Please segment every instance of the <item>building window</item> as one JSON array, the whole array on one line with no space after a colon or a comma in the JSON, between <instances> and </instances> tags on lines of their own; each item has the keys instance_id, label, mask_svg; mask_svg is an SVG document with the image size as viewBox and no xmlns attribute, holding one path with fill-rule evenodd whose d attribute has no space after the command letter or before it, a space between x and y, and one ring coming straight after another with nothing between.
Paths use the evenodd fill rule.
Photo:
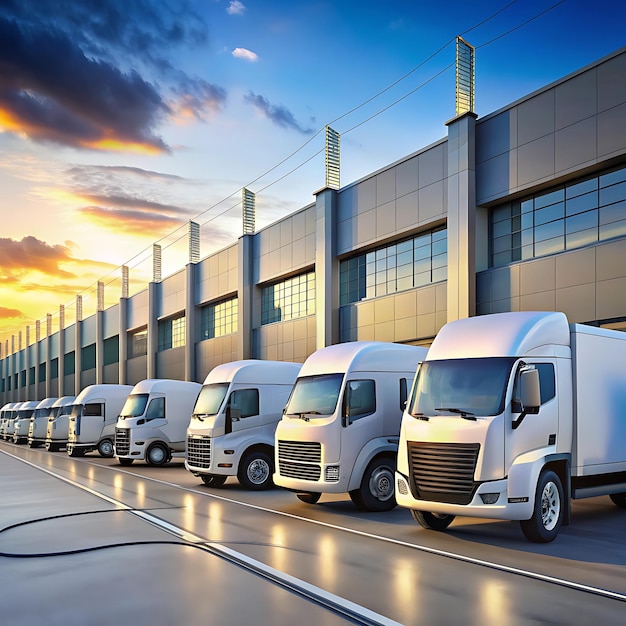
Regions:
<instances>
[{"instance_id":1,"label":"building window","mask_svg":"<svg viewBox=\"0 0 626 626\"><path fill-rule=\"evenodd\" d=\"M35 384L35 367L33 366L29 368L28 384L31 385Z\"/></svg>"},{"instance_id":2,"label":"building window","mask_svg":"<svg viewBox=\"0 0 626 626\"><path fill-rule=\"evenodd\" d=\"M44 362L39 364L39 371L38 382L45 382L46 380L46 363Z\"/></svg>"},{"instance_id":3,"label":"building window","mask_svg":"<svg viewBox=\"0 0 626 626\"><path fill-rule=\"evenodd\" d=\"M509 263L557 253L616 237L626 235L626 167L571 183L552 190L494 208L490 213L490 267L498 267Z\"/></svg>"},{"instance_id":4,"label":"building window","mask_svg":"<svg viewBox=\"0 0 626 626\"><path fill-rule=\"evenodd\" d=\"M96 348L95 344L92 344L81 349L81 365L82 371L86 371L92 369L96 367Z\"/></svg>"},{"instance_id":5,"label":"building window","mask_svg":"<svg viewBox=\"0 0 626 626\"><path fill-rule=\"evenodd\" d=\"M162 351L168 349L180 347L185 345L185 335L186 319L184 314L178 317L159 321L158 326L158 351Z\"/></svg>"},{"instance_id":6,"label":"building window","mask_svg":"<svg viewBox=\"0 0 626 626\"><path fill-rule=\"evenodd\" d=\"M53 358L50 363L51 367L50 368L50 378L53 379L58 378L59 370L59 359L57 358Z\"/></svg>"},{"instance_id":7,"label":"building window","mask_svg":"<svg viewBox=\"0 0 626 626\"><path fill-rule=\"evenodd\" d=\"M109 365L114 364L119 362L119 336L114 336L103 341L103 365Z\"/></svg>"},{"instance_id":8,"label":"building window","mask_svg":"<svg viewBox=\"0 0 626 626\"><path fill-rule=\"evenodd\" d=\"M340 306L368 298L373 298L441 281L447 279L447 229L441 228L410 239L355 256L340 262Z\"/></svg>"},{"instance_id":9,"label":"building window","mask_svg":"<svg viewBox=\"0 0 626 626\"><path fill-rule=\"evenodd\" d=\"M147 355L147 329L145 329L135 331L128 334L128 338L129 358L132 358L140 356Z\"/></svg>"},{"instance_id":10,"label":"building window","mask_svg":"<svg viewBox=\"0 0 626 626\"><path fill-rule=\"evenodd\" d=\"M201 309L201 335L202 339L209 339L226 335L236 333L238 329L238 300L236 297L217 303L206 306Z\"/></svg>"},{"instance_id":11,"label":"building window","mask_svg":"<svg viewBox=\"0 0 626 626\"><path fill-rule=\"evenodd\" d=\"M263 288L262 293L262 324L267 324L279 321L285 321L315 314L315 272L309 272Z\"/></svg>"},{"instance_id":12,"label":"building window","mask_svg":"<svg viewBox=\"0 0 626 626\"><path fill-rule=\"evenodd\" d=\"M64 376L67 376L75 374L75 351L71 351L65 355L64 362Z\"/></svg>"}]
</instances>

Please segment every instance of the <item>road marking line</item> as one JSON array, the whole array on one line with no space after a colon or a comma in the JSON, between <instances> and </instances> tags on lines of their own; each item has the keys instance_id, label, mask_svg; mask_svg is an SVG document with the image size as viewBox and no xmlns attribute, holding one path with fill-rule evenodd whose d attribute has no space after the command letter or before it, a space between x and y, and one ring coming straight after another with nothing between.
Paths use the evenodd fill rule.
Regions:
<instances>
[{"instance_id":1,"label":"road marking line","mask_svg":"<svg viewBox=\"0 0 626 626\"><path fill-rule=\"evenodd\" d=\"M327 528L337 530L372 539L416 550L437 556L441 556L466 563L480 566L548 583L620 601L626 602L626 594L612 591L543 574L475 558L435 548L420 545L401 540L343 527L332 523L307 518L257 505L239 501L212 493L201 491L158 479L136 474L109 466L105 466L87 461L81 461L97 467L123 473L140 480L147 480L193 493L264 512L318 525ZM44 471L48 471L17 456L13 458L24 461ZM12 456L9 452L2 451Z\"/></svg>"},{"instance_id":2,"label":"road marking line","mask_svg":"<svg viewBox=\"0 0 626 626\"><path fill-rule=\"evenodd\" d=\"M120 511L125 511L189 543L207 547L209 552L221 557L232 563L239 564L248 570L261 575L265 578L278 583L282 586L306 598L315 600L327 609L338 611L363 624L374 626L403 626L397 622L337 595L278 570L246 555L219 544L211 542L145 511L134 509L122 502L36 464L0 449L3 453L30 466L118 507Z\"/></svg>"}]
</instances>

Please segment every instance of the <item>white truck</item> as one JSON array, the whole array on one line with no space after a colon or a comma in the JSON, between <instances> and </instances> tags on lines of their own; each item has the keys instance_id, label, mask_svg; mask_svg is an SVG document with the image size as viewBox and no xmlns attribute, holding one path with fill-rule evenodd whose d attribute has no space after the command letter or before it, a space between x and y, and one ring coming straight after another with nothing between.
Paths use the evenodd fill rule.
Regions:
<instances>
[{"instance_id":1,"label":"white truck","mask_svg":"<svg viewBox=\"0 0 626 626\"><path fill-rule=\"evenodd\" d=\"M27 442L31 417L33 416L35 410L39 403L40 402L35 400L22 402L17 411L12 427L11 438L14 443L19 444L23 444Z\"/></svg>"},{"instance_id":2,"label":"white truck","mask_svg":"<svg viewBox=\"0 0 626 626\"><path fill-rule=\"evenodd\" d=\"M16 411L15 407L22 403L16 402L11 402L5 404L0 411L0 437L3 439L7 439L7 433L8 425L10 421L14 420Z\"/></svg>"},{"instance_id":3,"label":"white truck","mask_svg":"<svg viewBox=\"0 0 626 626\"><path fill-rule=\"evenodd\" d=\"M206 377L192 416L187 433L187 443L186 468L209 486L221 487L229 476L236 476L240 484L248 489L259 490L271 487L274 464L274 432L301 367L300 363L258 360L250 359L223 364L216 367Z\"/></svg>"},{"instance_id":4,"label":"white truck","mask_svg":"<svg viewBox=\"0 0 626 626\"><path fill-rule=\"evenodd\" d=\"M166 379L147 379L136 384L127 399L121 411L115 430L115 454L121 466L131 465L134 460L145 460L149 465L158 466L166 464L174 457L185 457L186 435L192 412L202 386L198 383Z\"/></svg>"},{"instance_id":5,"label":"white truck","mask_svg":"<svg viewBox=\"0 0 626 626\"><path fill-rule=\"evenodd\" d=\"M54 403L59 398L55 397L49 397L39 402L31 418L28 433L28 443L29 447L37 447L42 446L45 442L48 419Z\"/></svg>"},{"instance_id":6,"label":"white truck","mask_svg":"<svg viewBox=\"0 0 626 626\"><path fill-rule=\"evenodd\" d=\"M569 324L564 314L551 312L521 312L487 315L451 322L441 328L417 374L402 424L396 476L397 504L411 509L414 519L425 528L444 531L457 515L519 521L528 541L547 542L554 540L562 526L570 522L570 499L609 494L616 506L626 506L626 333L578 324Z\"/></svg>"},{"instance_id":7,"label":"white truck","mask_svg":"<svg viewBox=\"0 0 626 626\"><path fill-rule=\"evenodd\" d=\"M63 396L55 401L48 418L45 442L45 448L49 451L57 451L66 446L69 432L69 418L72 411L75 400L75 396Z\"/></svg>"},{"instance_id":8,"label":"white truck","mask_svg":"<svg viewBox=\"0 0 626 626\"><path fill-rule=\"evenodd\" d=\"M121 410L133 387L129 385L111 384L97 384L88 386L79 393L74 402L69 420L67 451L68 455L73 457L82 456L86 453L97 449L100 455L104 457L114 457L114 446L115 426Z\"/></svg>"},{"instance_id":9,"label":"white truck","mask_svg":"<svg viewBox=\"0 0 626 626\"><path fill-rule=\"evenodd\" d=\"M358 509L383 512L395 507L394 476L401 418L410 385L419 362L426 356L427 348L383 342L348 342L319 349L307 358L301 370L281 421L276 430L276 461L275 484L295 492L301 501L315 504L323 493L348 493Z\"/></svg>"}]
</instances>

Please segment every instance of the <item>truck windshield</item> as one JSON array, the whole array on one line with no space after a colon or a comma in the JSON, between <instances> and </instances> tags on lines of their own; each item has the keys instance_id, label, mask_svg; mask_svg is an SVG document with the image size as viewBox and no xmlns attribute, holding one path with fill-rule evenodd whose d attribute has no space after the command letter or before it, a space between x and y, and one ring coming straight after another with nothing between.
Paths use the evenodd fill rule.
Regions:
<instances>
[{"instance_id":1,"label":"truck windshield","mask_svg":"<svg viewBox=\"0 0 626 626\"><path fill-rule=\"evenodd\" d=\"M83 405L81 404L74 404L76 405L72 405L72 410L70 414L71 417L81 417L82 415L83 409Z\"/></svg>"},{"instance_id":2,"label":"truck windshield","mask_svg":"<svg viewBox=\"0 0 626 626\"><path fill-rule=\"evenodd\" d=\"M321 375L298 378L295 385L285 411L289 415L297 415L301 417L307 417L319 415L324 416L332 415L336 408L344 373Z\"/></svg>"},{"instance_id":3,"label":"truck windshield","mask_svg":"<svg viewBox=\"0 0 626 626\"><path fill-rule=\"evenodd\" d=\"M464 415L493 416L503 412L505 393L509 377L516 358L510 357L499 357L495 358L481 358L429 361L422 363L417 375L410 404L409 413L414 416L435 416L445 414L447 411Z\"/></svg>"},{"instance_id":4,"label":"truck windshield","mask_svg":"<svg viewBox=\"0 0 626 626\"><path fill-rule=\"evenodd\" d=\"M133 417L137 417L144 414L148 399L149 394L131 394L127 399L120 414L120 418Z\"/></svg>"},{"instance_id":5,"label":"truck windshield","mask_svg":"<svg viewBox=\"0 0 626 626\"><path fill-rule=\"evenodd\" d=\"M229 383L216 383L203 386L201 390L192 414L201 416L214 415L218 413L223 402L229 387Z\"/></svg>"}]
</instances>

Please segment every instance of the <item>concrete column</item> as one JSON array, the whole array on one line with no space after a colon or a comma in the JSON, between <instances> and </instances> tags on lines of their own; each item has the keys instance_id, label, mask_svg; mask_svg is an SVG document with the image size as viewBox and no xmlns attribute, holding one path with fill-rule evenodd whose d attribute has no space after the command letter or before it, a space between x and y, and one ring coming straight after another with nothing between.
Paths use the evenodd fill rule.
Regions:
<instances>
[{"instance_id":1,"label":"concrete column","mask_svg":"<svg viewBox=\"0 0 626 626\"><path fill-rule=\"evenodd\" d=\"M65 332L64 328L59 327L59 346L58 367L58 371L57 388L56 393L51 394L62 398L64 389L65 351Z\"/></svg>"},{"instance_id":2,"label":"concrete column","mask_svg":"<svg viewBox=\"0 0 626 626\"><path fill-rule=\"evenodd\" d=\"M119 334L118 338L119 342L119 346L118 379L120 384L126 384L127 378L128 341L127 323L128 315L128 297L121 297L119 301Z\"/></svg>"},{"instance_id":3,"label":"concrete column","mask_svg":"<svg viewBox=\"0 0 626 626\"><path fill-rule=\"evenodd\" d=\"M96 361L96 384L103 384L103 373L104 351L103 341L104 327L104 322L103 318L104 314L104 310L96 310L96 339L95 343Z\"/></svg>"},{"instance_id":4,"label":"concrete column","mask_svg":"<svg viewBox=\"0 0 626 626\"><path fill-rule=\"evenodd\" d=\"M77 319L75 325L75 356L74 395L77 396L82 389L82 381L81 377L82 369L82 319Z\"/></svg>"},{"instance_id":5,"label":"concrete column","mask_svg":"<svg viewBox=\"0 0 626 626\"><path fill-rule=\"evenodd\" d=\"M475 180L475 125L476 115L470 112L456 118L448 123L448 195L447 218L448 256L447 301L447 320L451 321L475 315L476 259L476 203Z\"/></svg>"},{"instance_id":6,"label":"concrete column","mask_svg":"<svg viewBox=\"0 0 626 626\"><path fill-rule=\"evenodd\" d=\"M47 314L46 325L46 370L45 389L45 393L44 397L51 397L51 354L52 342L51 321L52 317L51 314Z\"/></svg>"},{"instance_id":7,"label":"concrete column","mask_svg":"<svg viewBox=\"0 0 626 626\"><path fill-rule=\"evenodd\" d=\"M337 343L339 339L339 330L338 326L339 282L338 262L336 256L336 235L337 191L328 187L316 192L316 251L315 264L316 286L316 349Z\"/></svg>"},{"instance_id":8,"label":"concrete column","mask_svg":"<svg viewBox=\"0 0 626 626\"><path fill-rule=\"evenodd\" d=\"M253 234L246 234L238 239L238 345L237 356L239 360L253 358L252 349L252 317L254 290L253 265L252 261L253 251Z\"/></svg>"},{"instance_id":9,"label":"concrete column","mask_svg":"<svg viewBox=\"0 0 626 626\"><path fill-rule=\"evenodd\" d=\"M197 263L189 263L186 267L186 282L185 323L185 381L195 381L196 369L195 347L196 343L196 337L198 336L196 306Z\"/></svg>"},{"instance_id":10,"label":"concrete column","mask_svg":"<svg viewBox=\"0 0 626 626\"><path fill-rule=\"evenodd\" d=\"M147 379L158 378L156 363L158 347L158 290L160 283L152 282L148 284L148 313L147 336Z\"/></svg>"}]
</instances>

